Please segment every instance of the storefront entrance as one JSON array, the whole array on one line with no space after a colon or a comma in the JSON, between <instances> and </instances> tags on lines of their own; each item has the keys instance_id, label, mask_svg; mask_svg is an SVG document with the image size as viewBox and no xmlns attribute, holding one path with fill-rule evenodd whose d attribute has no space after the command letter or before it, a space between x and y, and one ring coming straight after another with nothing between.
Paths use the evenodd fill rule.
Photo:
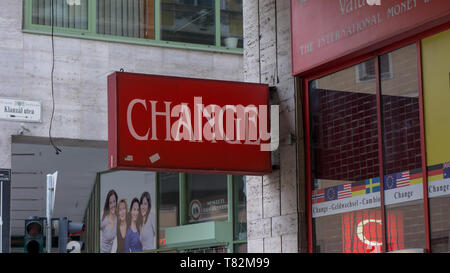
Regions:
<instances>
[{"instance_id":1,"label":"storefront entrance","mask_svg":"<svg viewBox=\"0 0 450 273\"><path fill-rule=\"evenodd\" d=\"M448 127L450 92L450 31L447 26L388 47L337 68L322 72L308 78L305 95L305 102L308 119L306 127L309 146L307 168L310 184L309 204L311 209L310 224L310 251L319 252L369 253L405 250L424 252L450 252L450 215L446 208L450 198L450 157L446 143L450 136Z\"/></svg>"}]
</instances>

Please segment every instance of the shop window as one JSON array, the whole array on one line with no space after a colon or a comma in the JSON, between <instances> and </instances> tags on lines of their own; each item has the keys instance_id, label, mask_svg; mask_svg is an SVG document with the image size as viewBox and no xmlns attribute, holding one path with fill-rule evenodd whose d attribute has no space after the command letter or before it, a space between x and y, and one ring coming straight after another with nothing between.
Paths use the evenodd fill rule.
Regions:
<instances>
[{"instance_id":1,"label":"shop window","mask_svg":"<svg viewBox=\"0 0 450 273\"><path fill-rule=\"evenodd\" d=\"M450 116L450 109L447 104L450 100L450 85L449 81L450 63L450 29L429 37L421 41L422 55L423 91L426 149L427 160L429 209L430 213L430 223L431 251L435 253L440 252L450 252L450 147L446 144L450 138L450 128L447 124Z\"/></svg>"},{"instance_id":2,"label":"shop window","mask_svg":"<svg viewBox=\"0 0 450 273\"><path fill-rule=\"evenodd\" d=\"M234 215L236 224L235 229L234 240L247 240L247 218L246 201L247 203L246 194L246 178L243 176L236 176L234 182L235 182L234 189L235 189L234 198L237 199L235 203L237 204Z\"/></svg>"},{"instance_id":3,"label":"shop window","mask_svg":"<svg viewBox=\"0 0 450 273\"><path fill-rule=\"evenodd\" d=\"M423 184L420 127L419 105L417 48L416 43L391 52L392 64L396 69L391 79L381 79L383 140L385 204L386 218L394 214L401 214L403 218L404 248L425 248L425 227L423 197ZM388 53L380 56L380 61L387 58ZM380 63L380 71L388 64Z\"/></svg>"},{"instance_id":4,"label":"shop window","mask_svg":"<svg viewBox=\"0 0 450 273\"><path fill-rule=\"evenodd\" d=\"M88 27L88 0L55 0L32 0L32 24L40 25L51 26L52 14L52 1L54 5L53 16L54 26L62 28L87 29Z\"/></svg>"},{"instance_id":5,"label":"shop window","mask_svg":"<svg viewBox=\"0 0 450 273\"><path fill-rule=\"evenodd\" d=\"M152 172L126 171L119 171L101 174L100 181L100 244L100 253L114 253L135 252L147 250L152 250L157 247L156 238L157 230L155 225L156 221L156 215L155 211L156 205L155 199L156 189L156 174Z\"/></svg>"},{"instance_id":6,"label":"shop window","mask_svg":"<svg viewBox=\"0 0 450 273\"><path fill-rule=\"evenodd\" d=\"M365 62L313 81L309 83L311 143L312 211L315 239L315 252L356 252L361 253L386 252L408 248L425 248L425 240L423 193L423 181L420 131L417 54L416 43L369 60ZM377 108L377 89L376 82L352 77L352 70L361 72L361 68L376 78L375 63L379 61L381 85L380 83L381 109ZM379 151L382 153L384 188L381 188ZM383 135L378 135L378 119L377 112L381 110L381 124ZM386 246L382 244L383 224L385 226ZM385 206L382 206L380 192L384 190ZM382 151L378 150L378 142L382 140ZM382 208L386 214L382 218Z\"/></svg>"},{"instance_id":7,"label":"shop window","mask_svg":"<svg viewBox=\"0 0 450 273\"><path fill-rule=\"evenodd\" d=\"M372 81L376 79L376 73L375 58L368 61L361 63L355 67L355 74L357 82ZM381 79L387 79L392 78L393 72L392 74L391 56L389 53L384 55L380 56L380 75Z\"/></svg>"},{"instance_id":8,"label":"shop window","mask_svg":"<svg viewBox=\"0 0 450 273\"><path fill-rule=\"evenodd\" d=\"M162 39L167 41L184 42L199 44L215 45L215 14L214 1L189 1L163 0L161 10L161 35Z\"/></svg>"},{"instance_id":9,"label":"shop window","mask_svg":"<svg viewBox=\"0 0 450 273\"><path fill-rule=\"evenodd\" d=\"M166 244L165 229L169 227L179 226L179 173L158 173L159 191L159 248L166 248Z\"/></svg>"},{"instance_id":10,"label":"shop window","mask_svg":"<svg viewBox=\"0 0 450 273\"><path fill-rule=\"evenodd\" d=\"M198 223L208 221L228 221L228 208L227 185L227 175L217 175L209 174L211 175L197 174L187 174L187 180L188 212L188 223Z\"/></svg>"},{"instance_id":11,"label":"shop window","mask_svg":"<svg viewBox=\"0 0 450 273\"><path fill-rule=\"evenodd\" d=\"M378 154L378 147L376 86L375 82L363 83L356 83L353 72L355 67L351 67L311 82L309 96L310 101L311 133L311 172L313 184L313 220L316 252L356 252L360 251L367 252L378 251L378 248L361 248L347 247L347 237L354 240L358 225L356 219L351 222L344 217L343 213L359 209L356 205L345 209L353 204L349 204L344 207L338 207L339 200L359 198L365 195L370 202L360 207L360 211L365 213L366 219L360 221L368 221L373 209L379 206L375 201L380 199ZM373 233L371 238L372 242L380 242L381 238L378 233Z\"/></svg>"}]
</instances>

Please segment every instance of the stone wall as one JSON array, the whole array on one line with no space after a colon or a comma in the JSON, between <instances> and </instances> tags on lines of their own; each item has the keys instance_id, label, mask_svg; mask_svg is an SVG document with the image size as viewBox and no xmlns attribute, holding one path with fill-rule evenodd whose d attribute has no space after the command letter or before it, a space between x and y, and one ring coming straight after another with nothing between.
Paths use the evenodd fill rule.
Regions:
<instances>
[{"instance_id":1,"label":"stone wall","mask_svg":"<svg viewBox=\"0 0 450 273\"><path fill-rule=\"evenodd\" d=\"M151 46L141 46L122 43L107 42L72 38L54 37L55 53L54 89L55 103L55 110L52 128L52 136L56 138L86 139L93 140L107 140L107 75L122 68L127 72L147 73L176 76L225 80L242 81L242 55L219 53ZM45 35L22 33L22 1L14 0L2 0L0 4L0 91L0 97L38 101L42 102L42 123L27 123L26 127L31 131L25 135L48 137L49 124L52 106L51 85L52 52L51 47L51 36ZM0 123L2 130L0 137L0 168L11 168L11 135L17 134L20 129L20 122L2 121Z\"/></svg>"},{"instance_id":2,"label":"stone wall","mask_svg":"<svg viewBox=\"0 0 450 273\"><path fill-rule=\"evenodd\" d=\"M301 122L301 113L297 116L296 110L301 108L300 100L296 100L295 89L295 80L291 73L290 15L290 5L288 0L260 0L258 1L244 1L244 80L248 82L266 83L277 88L271 95L273 103L280 105L280 145L274 157L278 157L280 168L274 170L272 174L261 177L247 177L247 202L248 252L306 252L306 235L304 211L304 179L303 132Z\"/></svg>"}]
</instances>

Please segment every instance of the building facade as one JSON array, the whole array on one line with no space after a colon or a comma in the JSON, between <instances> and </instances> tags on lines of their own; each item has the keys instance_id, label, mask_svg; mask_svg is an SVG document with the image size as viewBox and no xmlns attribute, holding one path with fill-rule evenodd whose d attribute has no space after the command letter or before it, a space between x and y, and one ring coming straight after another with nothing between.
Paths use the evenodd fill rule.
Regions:
<instances>
[{"instance_id":1,"label":"building facade","mask_svg":"<svg viewBox=\"0 0 450 273\"><path fill-rule=\"evenodd\" d=\"M316 252L363 253L399 251L408 252L448 252L448 215L443 211L447 200L447 157L444 142L447 131L444 120L449 116L442 104L448 100L448 54L450 5L444 1L380 1L382 5L371 5L366 1L269 1L244 2L244 81L263 82L272 86L272 94L280 108L280 130L279 169L264 177L247 177L248 189L248 250L254 252Z\"/></svg>"},{"instance_id":2,"label":"building facade","mask_svg":"<svg viewBox=\"0 0 450 273\"><path fill-rule=\"evenodd\" d=\"M96 195L103 177L110 177L112 173L96 174L108 170L107 159L108 120L107 115L107 76L115 71L231 81L242 81L242 1L134 1L86 1L57 0L53 1L26 0L22 1L5 1L1 2L0 53L3 65L0 74L0 97L16 103L21 101L38 103L41 117L37 122L9 119L1 119L2 135L0 139L0 168L12 170L11 185L11 206L9 222L4 219L4 228L10 230L13 247L20 248L20 243L14 246L14 241L24 234L24 220L31 216L45 216L45 175L59 169L59 185L56 192L55 217L67 216L74 221L88 220L87 226L95 224L97 235L103 207ZM168 226L188 221L189 202L194 198L219 207L218 220L228 220L228 209L215 203L221 202L227 205L235 184L236 215L238 215L238 193L244 194L244 183L234 176L218 176L154 174L148 182L153 185L151 198L162 202L161 215L169 215L157 223ZM92 233L86 233L89 251L99 251L99 238ZM236 240L246 243L245 229L242 234L236 233ZM94 220L88 212L95 207L97 216ZM153 214L161 207L153 202ZM234 240L230 233L225 235L227 242ZM55 166L72 160L69 166ZM208 232L212 227L207 224L202 227ZM136 173L128 174L142 182ZM194 248L189 242L184 244L185 248ZM72 154L83 150L87 153L78 155ZM215 237L203 244L209 246ZM182 195L182 209L180 213L180 195ZM56 148L63 151L55 155ZM221 227L229 231L232 226ZM222 248L216 251L228 251ZM204 188L205 181L210 181Z\"/></svg>"},{"instance_id":3,"label":"building facade","mask_svg":"<svg viewBox=\"0 0 450 273\"><path fill-rule=\"evenodd\" d=\"M311 252L366 253L404 251L408 252L448 252L450 224L447 209L450 178L449 160L446 146L449 93L450 6L447 1L400 0L380 1L382 5L369 5L368 1L290 0L229 1L173 0L59 1L51 8L52 1L27 0L2 2L0 53L5 64L0 70L0 98L41 103L41 116L38 122L17 121L12 118L0 121L4 130L0 140L0 168L12 170L10 228L12 238L23 233L23 221L28 216L44 213L42 193L45 173L52 171L48 164L36 169L23 168L27 162L62 162L61 155L70 154L71 149L91 148L72 164L93 177L61 176L61 191L66 207L77 208L71 218L86 222L87 230L83 235L87 252L120 252L119 236L126 237L128 226L122 226L122 212L128 212L131 238L136 231L151 226L151 247L136 244L123 251L178 252L217 252L298 253ZM127 72L258 83L270 85L270 105L279 105L279 148L272 153L272 173L264 176L121 171L109 172L105 155L107 138L107 75L120 70ZM70 189L84 179L84 191ZM43 182L38 185L29 183L30 179ZM141 207L148 212L138 217ZM64 151L55 156L58 147ZM60 211L61 216L70 212Z\"/></svg>"}]
</instances>

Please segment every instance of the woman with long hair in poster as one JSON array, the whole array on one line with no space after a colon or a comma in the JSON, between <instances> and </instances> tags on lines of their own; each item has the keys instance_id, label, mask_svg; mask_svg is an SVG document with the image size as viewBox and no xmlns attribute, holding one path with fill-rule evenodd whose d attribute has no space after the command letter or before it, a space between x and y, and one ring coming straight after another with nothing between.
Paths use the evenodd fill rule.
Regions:
<instances>
[{"instance_id":1,"label":"woman with long hair in poster","mask_svg":"<svg viewBox=\"0 0 450 273\"><path fill-rule=\"evenodd\" d=\"M116 238L117 222L116 209L118 196L115 190L111 189L107 194L104 206L103 215L101 220L100 231L101 238L100 241L100 253L111 253L114 240Z\"/></svg>"},{"instance_id":2,"label":"woman with long hair in poster","mask_svg":"<svg viewBox=\"0 0 450 273\"><path fill-rule=\"evenodd\" d=\"M130 222L125 238L125 252L129 252L142 251L142 245L140 241L139 228L140 203L138 198L134 198L131 202L130 207Z\"/></svg>"},{"instance_id":3,"label":"woman with long hair in poster","mask_svg":"<svg viewBox=\"0 0 450 273\"><path fill-rule=\"evenodd\" d=\"M118 214L117 235L117 248L116 252L119 253L124 253L126 248L125 247L125 241L126 233L128 229L128 207L127 203L125 199L121 199L118 204Z\"/></svg>"},{"instance_id":4,"label":"woman with long hair in poster","mask_svg":"<svg viewBox=\"0 0 450 273\"><path fill-rule=\"evenodd\" d=\"M154 215L151 211L151 198L149 192L143 192L140 199L141 224L140 231L140 240L142 244L143 250L148 250L156 248L154 243L156 234L155 225L155 219Z\"/></svg>"}]
</instances>

